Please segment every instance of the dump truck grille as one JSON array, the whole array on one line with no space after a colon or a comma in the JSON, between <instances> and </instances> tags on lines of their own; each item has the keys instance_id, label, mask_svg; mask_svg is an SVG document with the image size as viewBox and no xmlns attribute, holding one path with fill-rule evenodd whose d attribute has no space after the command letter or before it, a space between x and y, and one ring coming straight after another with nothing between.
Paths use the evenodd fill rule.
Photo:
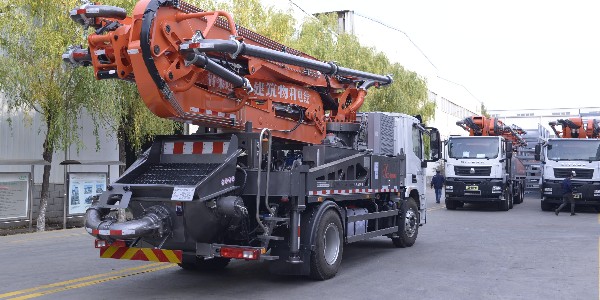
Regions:
<instances>
[{"instance_id":1,"label":"dump truck grille","mask_svg":"<svg viewBox=\"0 0 600 300\"><path fill-rule=\"evenodd\" d=\"M454 171L457 176L490 176L491 172L491 166L476 166L472 167L468 166L454 166Z\"/></svg>"},{"instance_id":2,"label":"dump truck grille","mask_svg":"<svg viewBox=\"0 0 600 300\"><path fill-rule=\"evenodd\" d=\"M554 174L555 178L566 178L573 170L576 173L575 178L584 179L591 179L593 176L594 170L592 169L570 168L555 168L554 170Z\"/></svg>"},{"instance_id":3,"label":"dump truck grille","mask_svg":"<svg viewBox=\"0 0 600 300\"><path fill-rule=\"evenodd\" d=\"M141 174L130 183L135 184L151 184L174 185L195 185L207 176L221 164L213 163L205 163L201 164L197 163L164 163L150 166L145 172Z\"/></svg>"}]
</instances>

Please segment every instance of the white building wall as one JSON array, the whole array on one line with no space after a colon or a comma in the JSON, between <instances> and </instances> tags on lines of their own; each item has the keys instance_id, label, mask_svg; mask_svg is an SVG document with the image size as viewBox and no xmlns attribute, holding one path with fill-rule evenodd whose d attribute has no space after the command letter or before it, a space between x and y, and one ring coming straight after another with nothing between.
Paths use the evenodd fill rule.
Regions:
<instances>
[{"instance_id":1,"label":"white building wall","mask_svg":"<svg viewBox=\"0 0 600 300\"><path fill-rule=\"evenodd\" d=\"M8 114L5 100L0 97L0 160L42 160L43 145L46 127L43 120L38 113L33 112L29 114L19 112ZM65 167L59 164L66 159L73 160L118 161L118 143L115 134L110 135L105 128L100 128L99 132L100 150L96 152L96 142L91 121L85 112L80 118L79 135L83 142L83 148L78 151L74 144L67 152L57 150L53 157L50 180L52 184L64 184L64 177ZM69 166L69 172L108 172L108 166ZM18 166L0 165L0 172L30 172L30 166ZM43 166L36 166L34 182L38 185L42 183ZM110 169L112 177L111 182L118 178L118 166L114 166ZM12 123L7 120L10 116Z\"/></svg>"}]
</instances>

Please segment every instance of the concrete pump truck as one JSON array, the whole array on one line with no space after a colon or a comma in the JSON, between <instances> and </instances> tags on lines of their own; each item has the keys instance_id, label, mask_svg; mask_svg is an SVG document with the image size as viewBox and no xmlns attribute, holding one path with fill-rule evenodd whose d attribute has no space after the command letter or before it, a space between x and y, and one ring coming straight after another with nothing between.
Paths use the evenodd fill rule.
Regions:
<instances>
[{"instance_id":1,"label":"concrete pump truck","mask_svg":"<svg viewBox=\"0 0 600 300\"><path fill-rule=\"evenodd\" d=\"M393 78L338 66L335 62L323 62L237 25L228 13L221 11L203 11L184 2L167 0L142 0L137 3L131 16L118 7L87 3L72 10L69 15L76 23L96 30L87 37L87 47L71 46L63 55L63 60L74 66L91 66L97 79L120 79L136 84L141 98L152 112L160 117L201 126L200 132L193 135L157 137L151 147L108 188L86 212L86 230L97 239L95 244L103 258L148 260L177 263L185 270L224 268L233 259L270 261L270 271L278 274L299 274L322 280L335 276L340 265L345 244L384 235L398 247L411 247L415 242L420 226L425 223L426 211L424 170L427 161L436 161L440 155L441 144L438 130L423 125L420 118L396 113L358 113L369 88L390 84ZM125 221L116 220L113 210L126 209L131 217ZM425 158L424 135L430 136L431 159Z\"/></svg>"},{"instance_id":2,"label":"concrete pump truck","mask_svg":"<svg viewBox=\"0 0 600 300\"><path fill-rule=\"evenodd\" d=\"M525 177L525 169L522 163L513 154L518 146L525 145L525 141L521 136L525 132L520 128L514 125L509 127L499 120L482 116L473 116L455 123L469 132L469 136L451 136L446 142L445 173L446 179L445 190L446 194L445 205L448 210L453 210L470 202L492 202L497 204L499 209L506 211L513 207L513 203L520 203L524 200Z\"/></svg>"},{"instance_id":3,"label":"concrete pump truck","mask_svg":"<svg viewBox=\"0 0 600 300\"><path fill-rule=\"evenodd\" d=\"M542 162L542 175L540 180L541 198L541 210L546 211L555 209L562 201L562 195L561 182L570 174L575 174L572 180L574 189L574 197L577 205L588 205L600 210L600 119L590 119L585 121L580 117L561 119L549 123L557 138L549 138L544 143L536 145L535 152L535 159Z\"/></svg>"}]
</instances>

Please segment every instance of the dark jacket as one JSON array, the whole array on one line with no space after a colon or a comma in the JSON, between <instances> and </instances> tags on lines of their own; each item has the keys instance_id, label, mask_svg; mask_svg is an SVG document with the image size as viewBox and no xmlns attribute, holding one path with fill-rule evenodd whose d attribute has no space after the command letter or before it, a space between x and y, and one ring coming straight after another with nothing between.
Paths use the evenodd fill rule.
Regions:
<instances>
[{"instance_id":1,"label":"dark jacket","mask_svg":"<svg viewBox=\"0 0 600 300\"><path fill-rule=\"evenodd\" d=\"M568 194L573 192L573 188L571 180L569 177L568 177L563 180L561 185L563 193L563 195Z\"/></svg>"},{"instance_id":2,"label":"dark jacket","mask_svg":"<svg viewBox=\"0 0 600 300\"><path fill-rule=\"evenodd\" d=\"M445 182L445 178L441 174L438 174L434 175L431 181L431 186L432 186L436 189L442 189Z\"/></svg>"}]
</instances>

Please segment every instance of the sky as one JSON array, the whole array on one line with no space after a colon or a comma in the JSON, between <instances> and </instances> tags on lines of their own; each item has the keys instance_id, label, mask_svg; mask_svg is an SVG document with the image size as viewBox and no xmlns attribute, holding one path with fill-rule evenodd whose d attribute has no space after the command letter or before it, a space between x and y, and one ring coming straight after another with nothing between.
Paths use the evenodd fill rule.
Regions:
<instances>
[{"instance_id":1,"label":"sky","mask_svg":"<svg viewBox=\"0 0 600 300\"><path fill-rule=\"evenodd\" d=\"M437 77L462 87L484 104L488 110L581 107L600 106L597 89L600 83L600 1L573 0L569 1L510 0L496 1L473 0L363 1L350 0L340 1L310 0L262 0L264 4L284 9L293 8L295 16L306 16L298 7L310 14L329 11L351 10L355 12L355 29L360 40L372 39L367 43L395 57L408 68L428 77ZM389 29L371 20L376 20L400 31Z\"/></svg>"}]
</instances>

